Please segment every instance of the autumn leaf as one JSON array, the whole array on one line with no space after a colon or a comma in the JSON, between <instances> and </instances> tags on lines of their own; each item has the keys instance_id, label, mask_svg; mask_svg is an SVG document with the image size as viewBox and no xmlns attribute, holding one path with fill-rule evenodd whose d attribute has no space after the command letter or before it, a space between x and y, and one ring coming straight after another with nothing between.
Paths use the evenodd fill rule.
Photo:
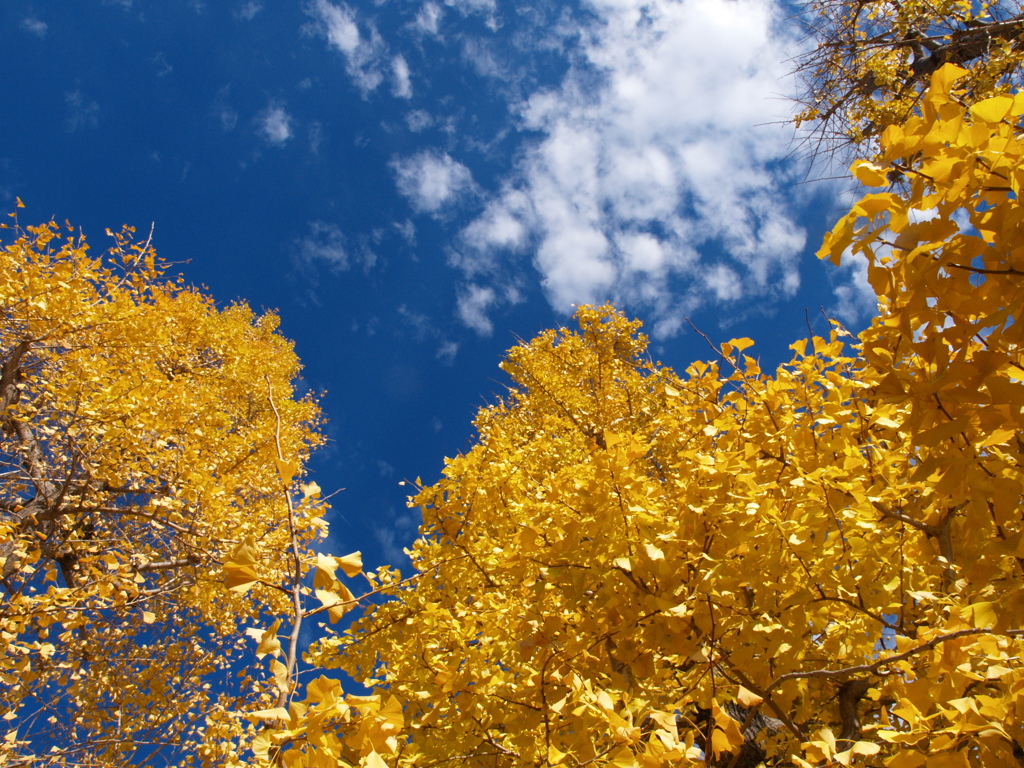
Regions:
<instances>
[{"instance_id":1,"label":"autumn leaf","mask_svg":"<svg viewBox=\"0 0 1024 768\"><path fill-rule=\"evenodd\" d=\"M258 581L256 552L255 543L252 537L247 537L231 554L228 560L224 563L223 568L225 585L232 591L241 592L247 591Z\"/></svg>"},{"instance_id":2,"label":"autumn leaf","mask_svg":"<svg viewBox=\"0 0 1024 768\"><path fill-rule=\"evenodd\" d=\"M335 558L338 567L341 567L346 576L353 577L359 575L362 571L363 566L361 552L358 551L342 557Z\"/></svg>"},{"instance_id":3,"label":"autumn leaf","mask_svg":"<svg viewBox=\"0 0 1024 768\"><path fill-rule=\"evenodd\" d=\"M299 463L295 461L288 462L281 459L275 459L279 475L283 483L287 486L291 485L299 469Z\"/></svg>"},{"instance_id":4,"label":"autumn leaf","mask_svg":"<svg viewBox=\"0 0 1024 768\"><path fill-rule=\"evenodd\" d=\"M742 706L748 708L758 706L764 701L764 698L750 691L743 686L739 686L736 701Z\"/></svg>"}]
</instances>

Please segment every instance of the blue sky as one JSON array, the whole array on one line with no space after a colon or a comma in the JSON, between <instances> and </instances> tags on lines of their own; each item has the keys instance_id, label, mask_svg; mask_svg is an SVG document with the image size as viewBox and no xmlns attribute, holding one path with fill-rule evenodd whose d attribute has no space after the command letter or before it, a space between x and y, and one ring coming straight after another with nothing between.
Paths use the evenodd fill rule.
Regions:
<instances>
[{"instance_id":1,"label":"blue sky","mask_svg":"<svg viewBox=\"0 0 1024 768\"><path fill-rule=\"evenodd\" d=\"M483 0L302 1L8 0L0 13L0 43L4 50L0 128L0 201L12 209L16 195L27 204L20 221L68 220L83 230L95 249L108 246L103 231L127 223L153 233L158 252L224 304L237 299L281 313L283 334L295 340L309 387L324 394L330 444L313 460L314 479L334 497L331 550L364 550L368 564L400 561L419 521L406 507L402 478L436 480L445 458L471 446L473 413L503 390L499 362L507 346L567 320L575 303L611 300L646 323L658 359L679 369L711 352L686 324L687 316L716 341L751 335L766 364L785 358L789 342L807 335L806 309L817 332L823 328L819 306L857 326L873 308L860 274L819 263L812 255L851 190L842 184L817 182L786 119L793 109L792 57L805 45L799 25L774 0L581 0L570 2Z\"/></svg>"}]
</instances>

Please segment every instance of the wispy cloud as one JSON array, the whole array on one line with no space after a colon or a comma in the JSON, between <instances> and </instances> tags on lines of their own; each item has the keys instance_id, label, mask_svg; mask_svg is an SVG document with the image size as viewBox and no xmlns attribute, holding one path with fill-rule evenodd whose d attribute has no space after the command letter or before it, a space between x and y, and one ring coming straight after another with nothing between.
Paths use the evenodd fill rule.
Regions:
<instances>
[{"instance_id":1,"label":"wispy cloud","mask_svg":"<svg viewBox=\"0 0 1024 768\"><path fill-rule=\"evenodd\" d=\"M410 202L418 212L436 213L474 188L472 176L468 168L445 153L433 151L423 151L411 156L392 159L391 165L396 177L397 188Z\"/></svg>"},{"instance_id":2,"label":"wispy cloud","mask_svg":"<svg viewBox=\"0 0 1024 768\"><path fill-rule=\"evenodd\" d=\"M482 336L490 336L493 332L493 324L488 315L489 311L498 301L498 297L493 288L470 283L460 291L457 303L457 315L465 325Z\"/></svg>"},{"instance_id":3,"label":"wispy cloud","mask_svg":"<svg viewBox=\"0 0 1024 768\"><path fill-rule=\"evenodd\" d=\"M416 242L416 228L411 220L407 219L401 222L394 222L392 226L401 237L407 246L415 246Z\"/></svg>"},{"instance_id":4,"label":"wispy cloud","mask_svg":"<svg viewBox=\"0 0 1024 768\"><path fill-rule=\"evenodd\" d=\"M399 512L393 509L386 510L388 526L374 526L374 535L380 548L385 562L405 568L409 558L404 552L405 544L414 540L420 521L407 511Z\"/></svg>"},{"instance_id":5,"label":"wispy cloud","mask_svg":"<svg viewBox=\"0 0 1024 768\"><path fill-rule=\"evenodd\" d=\"M362 31L358 22L356 11L343 1L335 5L327 0L314 0L306 6L306 13L314 18L314 22L309 29L312 33L324 36L332 47L342 54L345 59L347 72L364 97L379 86L384 79L387 66L387 48L372 22L364 22Z\"/></svg>"},{"instance_id":6,"label":"wispy cloud","mask_svg":"<svg viewBox=\"0 0 1024 768\"><path fill-rule=\"evenodd\" d=\"M589 5L600 18L586 30L574 64L558 87L536 92L517 106L523 128L540 134L521 153L516 169L463 232L454 263L478 283L459 305L459 314L472 329L486 329L486 312L501 302L496 294L489 297L478 277L505 259L530 252L552 307L567 313L573 304L611 299L652 309L660 335L672 334L679 326L684 312L707 300L724 302L776 293L791 294L799 287L797 262L805 237L792 216L781 185L791 133L787 127L772 123L786 118L787 103L778 95L786 89L793 40L782 31L780 11L771 0L629 0L615 3L596 0ZM491 66L477 48L475 67Z\"/></svg>"},{"instance_id":7,"label":"wispy cloud","mask_svg":"<svg viewBox=\"0 0 1024 768\"><path fill-rule=\"evenodd\" d=\"M296 242L297 254L302 266L311 266L317 263L324 263L337 270L342 271L349 270L350 262L345 237L340 227L335 224L316 220L308 223L308 233Z\"/></svg>"},{"instance_id":8,"label":"wispy cloud","mask_svg":"<svg viewBox=\"0 0 1024 768\"><path fill-rule=\"evenodd\" d=\"M174 71L174 67L169 63L164 52L159 50L157 53L153 55L152 60L156 68L157 77L164 77L170 74Z\"/></svg>"},{"instance_id":9,"label":"wispy cloud","mask_svg":"<svg viewBox=\"0 0 1024 768\"><path fill-rule=\"evenodd\" d=\"M292 138L293 134L291 117L282 105L272 102L257 116L258 132L263 139L269 144L277 146L282 146Z\"/></svg>"},{"instance_id":10,"label":"wispy cloud","mask_svg":"<svg viewBox=\"0 0 1024 768\"><path fill-rule=\"evenodd\" d=\"M41 39L45 38L48 30L48 25L43 21L33 16L24 18L20 25L22 29L32 34Z\"/></svg>"},{"instance_id":11,"label":"wispy cloud","mask_svg":"<svg viewBox=\"0 0 1024 768\"><path fill-rule=\"evenodd\" d=\"M448 338L445 334L426 314L413 310L403 304L398 307L398 313L401 318L412 330L416 339L422 342L431 341L437 345L435 357L446 364L452 364L459 350L459 343Z\"/></svg>"},{"instance_id":12,"label":"wispy cloud","mask_svg":"<svg viewBox=\"0 0 1024 768\"><path fill-rule=\"evenodd\" d=\"M399 98L407 99L411 98L413 94L409 68L405 58L401 55L397 55L391 60L392 82L392 94Z\"/></svg>"},{"instance_id":13,"label":"wispy cloud","mask_svg":"<svg viewBox=\"0 0 1024 768\"><path fill-rule=\"evenodd\" d=\"M253 19L263 8L263 4L257 0L249 0L242 3L233 11L233 15L240 20L248 21Z\"/></svg>"},{"instance_id":14,"label":"wispy cloud","mask_svg":"<svg viewBox=\"0 0 1024 768\"><path fill-rule=\"evenodd\" d=\"M856 326L875 315L878 310L878 297L867 278L867 259L860 255L855 256L851 253L845 256L839 269L831 274L835 302L831 309L839 319L849 326Z\"/></svg>"},{"instance_id":15,"label":"wispy cloud","mask_svg":"<svg viewBox=\"0 0 1024 768\"><path fill-rule=\"evenodd\" d=\"M99 106L95 100L90 99L79 89L65 93L65 102L66 110L65 125L67 132L72 133L83 128L98 128Z\"/></svg>"},{"instance_id":16,"label":"wispy cloud","mask_svg":"<svg viewBox=\"0 0 1024 768\"><path fill-rule=\"evenodd\" d=\"M232 108L228 100L230 93L230 85L225 85L223 88L219 89L213 102L212 111L225 132L230 132L236 127L238 119L238 112Z\"/></svg>"},{"instance_id":17,"label":"wispy cloud","mask_svg":"<svg viewBox=\"0 0 1024 768\"><path fill-rule=\"evenodd\" d=\"M500 26L497 9L497 4L496 0L445 0L446 5L453 7L463 15L468 16L472 15L485 17L485 23L492 31L496 31Z\"/></svg>"},{"instance_id":18,"label":"wispy cloud","mask_svg":"<svg viewBox=\"0 0 1024 768\"><path fill-rule=\"evenodd\" d=\"M416 109L407 113L405 117L407 126L409 130L415 133L420 132L433 125L434 120L430 113L422 109Z\"/></svg>"},{"instance_id":19,"label":"wispy cloud","mask_svg":"<svg viewBox=\"0 0 1024 768\"><path fill-rule=\"evenodd\" d=\"M319 121L315 121L310 124L308 131L308 140L310 152L314 154L318 154L325 140L325 133L323 125Z\"/></svg>"},{"instance_id":20,"label":"wispy cloud","mask_svg":"<svg viewBox=\"0 0 1024 768\"><path fill-rule=\"evenodd\" d=\"M440 22L443 16L443 10L441 6L432 0L429 0L422 5L418 11L414 21L411 26L416 30L422 34L435 35L439 34L439 28Z\"/></svg>"}]
</instances>

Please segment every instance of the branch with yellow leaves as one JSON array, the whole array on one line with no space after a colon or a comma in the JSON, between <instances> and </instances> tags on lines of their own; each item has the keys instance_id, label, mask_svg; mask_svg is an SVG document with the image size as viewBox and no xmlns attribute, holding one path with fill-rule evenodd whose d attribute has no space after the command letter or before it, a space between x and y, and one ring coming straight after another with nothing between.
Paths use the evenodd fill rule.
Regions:
<instances>
[{"instance_id":1,"label":"branch with yellow leaves","mask_svg":"<svg viewBox=\"0 0 1024 768\"><path fill-rule=\"evenodd\" d=\"M818 678L843 680L858 675L873 675L886 666L900 662L926 651L931 650L941 644L964 637L976 635L991 635L1007 637L1024 637L1024 629L997 630L986 628L967 628L937 636L913 647L902 653L878 659L872 663L831 670L824 669L787 673L776 678L764 689L769 692L788 680Z\"/></svg>"}]
</instances>

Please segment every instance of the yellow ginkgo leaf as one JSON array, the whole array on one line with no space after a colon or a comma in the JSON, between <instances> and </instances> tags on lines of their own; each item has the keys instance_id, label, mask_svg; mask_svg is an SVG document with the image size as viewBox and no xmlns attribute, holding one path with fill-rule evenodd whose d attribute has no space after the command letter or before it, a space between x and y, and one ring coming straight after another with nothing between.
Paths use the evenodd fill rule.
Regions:
<instances>
[{"instance_id":1,"label":"yellow ginkgo leaf","mask_svg":"<svg viewBox=\"0 0 1024 768\"><path fill-rule=\"evenodd\" d=\"M295 461L289 462L279 459L275 459L276 464L280 478L287 485L290 487L299 469L299 462Z\"/></svg>"},{"instance_id":2,"label":"yellow ginkgo leaf","mask_svg":"<svg viewBox=\"0 0 1024 768\"><path fill-rule=\"evenodd\" d=\"M764 699L760 696L750 691L741 685L739 688L736 699L738 703L744 707L748 708L760 705Z\"/></svg>"},{"instance_id":3,"label":"yellow ginkgo leaf","mask_svg":"<svg viewBox=\"0 0 1024 768\"><path fill-rule=\"evenodd\" d=\"M343 557L336 557L335 561L340 569L341 567L346 576L351 577L359 575L362 571L362 557L361 552L357 551Z\"/></svg>"}]
</instances>

